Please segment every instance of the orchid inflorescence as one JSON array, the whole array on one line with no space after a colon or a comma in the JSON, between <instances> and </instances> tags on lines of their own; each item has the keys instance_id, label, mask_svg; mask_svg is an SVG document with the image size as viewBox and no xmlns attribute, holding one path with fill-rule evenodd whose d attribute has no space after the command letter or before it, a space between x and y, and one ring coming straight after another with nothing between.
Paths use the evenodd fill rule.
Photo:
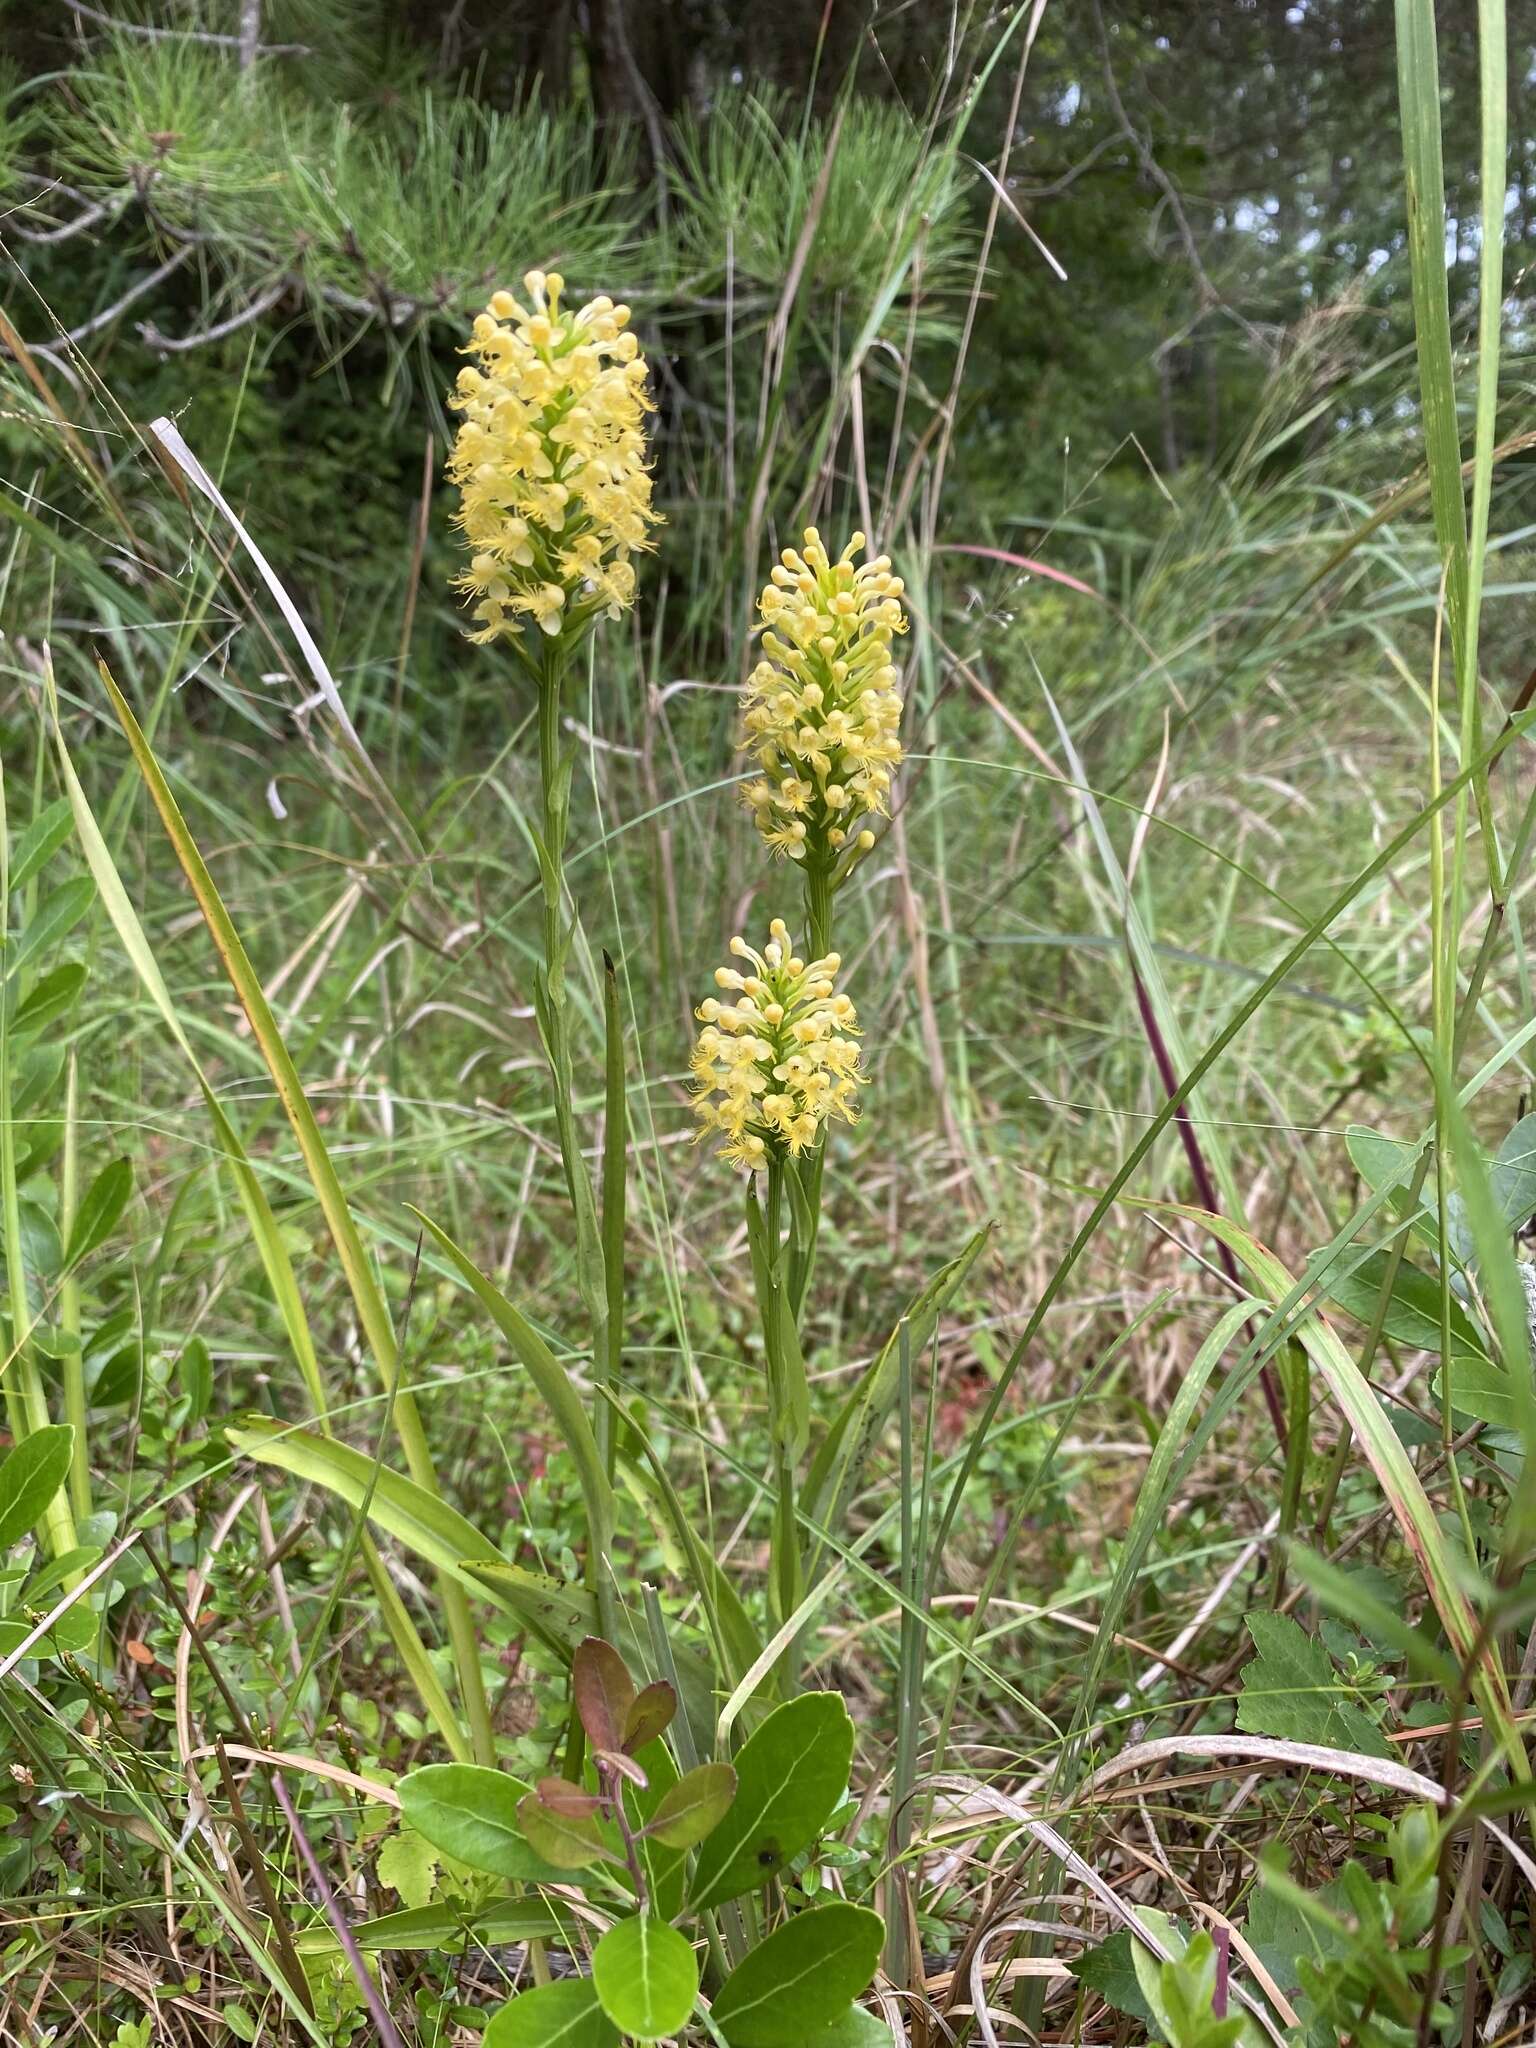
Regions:
<instances>
[{"instance_id":1,"label":"orchid inflorescence","mask_svg":"<svg viewBox=\"0 0 1536 2048\"><path fill-rule=\"evenodd\" d=\"M494 293L465 350L477 360L459 373L453 405L463 416L447 470L462 495L458 523L473 554L457 585L472 598L476 642L520 635L530 619L548 637L572 640L602 611L615 618L634 601L633 552L644 548L659 517L652 509L645 432L647 364L629 327L629 309L601 296L574 312L562 308L563 278L535 270L526 274L527 308L507 290Z\"/></svg>"},{"instance_id":2,"label":"orchid inflorescence","mask_svg":"<svg viewBox=\"0 0 1536 2048\"><path fill-rule=\"evenodd\" d=\"M770 850L799 861L836 859L856 840L861 851L874 843L859 819L887 813L892 774L903 756L899 736L902 703L892 658L892 637L906 630L901 581L884 555L855 568L854 559L866 542L856 532L836 562L830 559L815 528L808 528L802 551L786 549L761 596L762 656L744 687L741 747L756 759L760 773L744 785L743 795Z\"/></svg>"},{"instance_id":3,"label":"orchid inflorescence","mask_svg":"<svg viewBox=\"0 0 1536 2048\"><path fill-rule=\"evenodd\" d=\"M784 920L775 918L762 953L737 936L729 951L747 967L717 969L716 985L734 1001L710 997L696 1011L702 1027L691 1062L700 1137L719 1133L721 1155L749 1172L803 1153L815 1143L829 1119L857 1120L856 1092L861 1083L855 1005L834 987L841 961L835 952L809 962L797 956Z\"/></svg>"}]
</instances>

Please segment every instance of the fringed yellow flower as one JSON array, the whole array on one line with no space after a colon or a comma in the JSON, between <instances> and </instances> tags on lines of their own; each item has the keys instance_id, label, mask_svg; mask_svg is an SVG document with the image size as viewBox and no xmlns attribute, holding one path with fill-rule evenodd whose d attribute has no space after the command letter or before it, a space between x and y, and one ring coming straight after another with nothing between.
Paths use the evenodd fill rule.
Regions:
<instances>
[{"instance_id":1,"label":"fringed yellow flower","mask_svg":"<svg viewBox=\"0 0 1536 2048\"><path fill-rule=\"evenodd\" d=\"M695 1012L703 1025L691 1061L700 1138L715 1132L724 1138L720 1154L744 1169L757 1171L775 1159L803 1154L830 1117L857 1120L856 1090L861 1084L856 1012L850 998L834 990L840 959L834 952L809 963L795 956L786 923L775 918L766 947L760 954L736 936L729 949L747 968L720 968L714 979L734 1000L707 999Z\"/></svg>"},{"instance_id":2,"label":"fringed yellow flower","mask_svg":"<svg viewBox=\"0 0 1536 2048\"><path fill-rule=\"evenodd\" d=\"M476 320L466 352L477 361L460 372L452 404L463 416L447 469L462 495L458 521L472 554L457 586L472 597L479 643L521 633L526 620L551 637L577 634L602 609L615 617L634 601L633 551L644 548L659 517L652 509L645 432L647 365L628 326L629 309L600 296L575 313L561 309L562 278L533 270L523 279L532 310L501 290Z\"/></svg>"},{"instance_id":3,"label":"fringed yellow flower","mask_svg":"<svg viewBox=\"0 0 1536 2048\"><path fill-rule=\"evenodd\" d=\"M796 860L837 858L853 841L861 850L873 844L873 834L854 831L861 816L886 813L892 774L902 757L899 733L902 705L892 658L892 637L907 630L901 599L903 584L884 555L856 568L852 559L866 544L857 532L837 562L831 562L815 528L805 532L803 553L786 549L760 599L763 656L744 688L741 747L756 757L761 773L744 786L744 797L769 848Z\"/></svg>"}]
</instances>

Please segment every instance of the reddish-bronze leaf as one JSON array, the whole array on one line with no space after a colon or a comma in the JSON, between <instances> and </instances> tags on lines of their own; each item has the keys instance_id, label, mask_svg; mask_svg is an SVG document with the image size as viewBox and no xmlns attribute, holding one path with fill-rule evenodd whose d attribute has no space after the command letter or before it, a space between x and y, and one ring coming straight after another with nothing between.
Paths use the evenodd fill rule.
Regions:
<instances>
[{"instance_id":1,"label":"reddish-bronze leaf","mask_svg":"<svg viewBox=\"0 0 1536 2048\"><path fill-rule=\"evenodd\" d=\"M573 1694L579 1718L593 1749L618 1751L637 1690L619 1652L601 1637L589 1636L578 1645L572 1661Z\"/></svg>"},{"instance_id":2,"label":"reddish-bronze leaf","mask_svg":"<svg viewBox=\"0 0 1536 2048\"><path fill-rule=\"evenodd\" d=\"M540 1803L549 1811L569 1817L584 1817L599 1811L603 1804L601 1797L557 1776L544 1776L537 1782L537 1793Z\"/></svg>"}]
</instances>

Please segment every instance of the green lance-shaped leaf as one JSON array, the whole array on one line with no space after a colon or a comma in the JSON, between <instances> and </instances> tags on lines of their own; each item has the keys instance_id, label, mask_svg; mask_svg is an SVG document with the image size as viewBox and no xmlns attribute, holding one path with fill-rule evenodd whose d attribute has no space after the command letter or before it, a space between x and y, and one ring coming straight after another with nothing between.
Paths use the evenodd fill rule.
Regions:
<instances>
[{"instance_id":1,"label":"green lance-shaped leaf","mask_svg":"<svg viewBox=\"0 0 1536 2048\"><path fill-rule=\"evenodd\" d=\"M699 1988L698 1965L691 1945L679 1931L647 1913L617 1922L597 1943L592 1956L593 1983L604 2011L622 2033L640 2041L655 2041L681 2032L692 2011Z\"/></svg>"},{"instance_id":2,"label":"green lance-shaped leaf","mask_svg":"<svg viewBox=\"0 0 1536 2048\"><path fill-rule=\"evenodd\" d=\"M10 889L13 894L24 888L70 834L72 827L71 809L68 797L60 797L46 807L17 839L10 866Z\"/></svg>"},{"instance_id":3,"label":"green lance-shaped leaf","mask_svg":"<svg viewBox=\"0 0 1536 2048\"><path fill-rule=\"evenodd\" d=\"M684 1774L661 1798L650 1826L649 1834L669 1848L684 1850L698 1845L722 1822L737 1793L737 1773L729 1763L705 1763Z\"/></svg>"},{"instance_id":4,"label":"green lance-shaped leaf","mask_svg":"<svg viewBox=\"0 0 1536 2048\"><path fill-rule=\"evenodd\" d=\"M822 2042L822 2030L842 2021L852 2001L870 1985L878 1962L885 1929L879 1913L839 1902L796 1914L749 1953L727 1979L712 2005L712 2016L732 2048L801 2048Z\"/></svg>"},{"instance_id":5,"label":"green lance-shaped leaf","mask_svg":"<svg viewBox=\"0 0 1536 2048\"><path fill-rule=\"evenodd\" d=\"M614 1513L612 1492L587 1413L567 1371L548 1344L508 1298L434 1222L418 1210L410 1208L436 1244L443 1251L512 1348L551 1413L575 1465L595 1546L606 1557Z\"/></svg>"},{"instance_id":6,"label":"green lance-shaped leaf","mask_svg":"<svg viewBox=\"0 0 1536 2048\"><path fill-rule=\"evenodd\" d=\"M843 1796L852 1758L854 1729L841 1697L831 1693L811 1693L778 1707L746 1741L736 1759L738 1790L729 1812L700 1849L693 1880L692 1904L703 1910L762 1886L813 1841Z\"/></svg>"},{"instance_id":7,"label":"green lance-shaped leaf","mask_svg":"<svg viewBox=\"0 0 1536 2048\"><path fill-rule=\"evenodd\" d=\"M1454 1654L1470 1669L1472 1684L1489 1731L1521 1778L1529 1776L1524 1744L1513 1719L1508 1688L1495 1646L1480 1628L1418 1474L1371 1387L1329 1323L1312 1312L1301 1319L1295 1334L1307 1350L1316 1372L1332 1394L1373 1469L1402 1536L1421 1573ZM1169 1204L1167 1213L1180 1215L1210 1231L1234 1253L1258 1294L1276 1306L1294 1293L1296 1284L1281 1262L1237 1223L1196 1208Z\"/></svg>"},{"instance_id":8,"label":"green lance-shaped leaf","mask_svg":"<svg viewBox=\"0 0 1536 2048\"><path fill-rule=\"evenodd\" d=\"M36 983L10 1019L12 1037L19 1039L36 1032L55 1022L71 1008L88 978L88 970L82 962L65 962L52 969Z\"/></svg>"},{"instance_id":9,"label":"green lance-shaped leaf","mask_svg":"<svg viewBox=\"0 0 1536 2048\"><path fill-rule=\"evenodd\" d=\"M112 1161L99 1172L84 1195L75 1216L63 1257L63 1270L70 1271L108 1238L125 1210L132 1193L133 1179L131 1163L124 1157Z\"/></svg>"},{"instance_id":10,"label":"green lance-shaped leaf","mask_svg":"<svg viewBox=\"0 0 1536 2048\"><path fill-rule=\"evenodd\" d=\"M5 972L8 979L17 974L30 962L67 935L95 900L96 888L88 877L81 876L64 883L41 901L26 927L5 953Z\"/></svg>"},{"instance_id":11,"label":"green lance-shaped leaf","mask_svg":"<svg viewBox=\"0 0 1536 2048\"><path fill-rule=\"evenodd\" d=\"M385 1915L358 1925L354 1930L359 1947L370 1953L448 1949L461 1952L470 1938L487 1946L571 1936L574 1917L562 1902L534 1892L517 1900L498 1900L473 1909L455 1901L442 1901ZM340 1952L333 1930L324 1922L296 1934L296 1944L301 1954L327 1955Z\"/></svg>"},{"instance_id":12,"label":"green lance-shaped leaf","mask_svg":"<svg viewBox=\"0 0 1536 2048\"><path fill-rule=\"evenodd\" d=\"M354 1509L366 1507L370 1518L442 1571L463 1577L466 1584L474 1585L464 1568L469 1560L501 1563L494 1546L468 1521L434 1492L385 1468L377 1468L371 1455L308 1430L289 1428L266 1417L250 1415L225 1431L234 1450L329 1488Z\"/></svg>"},{"instance_id":13,"label":"green lance-shaped leaf","mask_svg":"<svg viewBox=\"0 0 1536 2048\"><path fill-rule=\"evenodd\" d=\"M563 1882L564 1870L541 1857L526 1838L518 1818L519 1803L530 1789L520 1780L490 1768L464 1763L427 1765L402 1778L398 1788L403 1818L428 1842L471 1868L510 1880L538 1883Z\"/></svg>"},{"instance_id":14,"label":"green lance-shaped leaf","mask_svg":"<svg viewBox=\"0 0 1536 2048\"><path fill-rule=\"evenodd\" d=\"M603 2010L590 1979L573 1978L538 1986L518 1994L494 2015L482 2038L481 2048L613 2048L619 2038L617 2029Z\"/></svg>"},{"instance_id":15,"label":"green lance-shaped leaf","mask_svg":"<svg viewBox=\"0 0 1536 2048\"><path fill-rule=\"evenodd\" d=\"M0 1551L6 1550L39 1521L62 1487L70 1466L74 1433L71 1426L60 1424L41 1427L10 1452L0 1464Z\"/></svg>"}]
</instances>

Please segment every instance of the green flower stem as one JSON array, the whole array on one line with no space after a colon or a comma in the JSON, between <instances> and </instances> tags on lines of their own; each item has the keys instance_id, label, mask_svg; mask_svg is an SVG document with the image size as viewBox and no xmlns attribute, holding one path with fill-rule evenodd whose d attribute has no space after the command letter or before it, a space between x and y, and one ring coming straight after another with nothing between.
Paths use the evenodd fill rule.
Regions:
<instances>
[{"instance_id":1,"label":"green flower stem","mask_svg":"<svg viewBox=\"0 0 1536 2048\"><path fill-rule=\"evenodd\" d=\"M810 1226L806 1242L792 1244L789 1275L790 1301L797 1328L813 1271L820 1224L823 1175L827 1135L825 1126L802 1170L802 1183ZM807 860L804 876L804 900L807 924L807 958L823 957L831 948L831 930L834 890L832 856L811 856Z\"/></svg>"},{"instance_id":2,"label":"green flower stem","mask_svg":"<svg viewBox=\"0 0 1536 2048\"><path fill-rule=\"evenodd\" d=\"M785 1284L783 1242L784 1161L776 1155L770 1159L767 1174L766 1228L769 1251L766 1297L760 1301L766 1353L770 1436L774 1447L777 1500L772 1548L773 1580L781 1622L788 1619L800 1602L802 1578L796 1503L797 1490L792 1417L788 1414L785 1396L788 1361L783 1357L778 1295ZM793 1685L794 1646L784 1658L789 1682Z\"/></svg>"},{"instance_id":3,"label":"green flower stem","mask_svg":"<svg viewBox=\"0 0 1536 2048\"><path fill-rule=\"evenodd\" d=\"M552 1082L557 1137L576 1229L579 1288L587 1315L595 1390L593 1428L604 1469L611 1469L613 1458L613 1411L603 1392L614 1373L608 1333L608 1275L591 1177L577 1132L566 976L567 956L578 921L565 884L564 864L574 752L563 745L561 734L561 691L568 658L560 639L547 637L542 648L539 683L539 734L542 810L539 858L543 895L543 965L536 1005ZM618 1626L616 1588L611 1556L601 1532L589 1531L588 1577L596 1601L600 1634L614 1640Z\"/></svg>"}]
</instances>

